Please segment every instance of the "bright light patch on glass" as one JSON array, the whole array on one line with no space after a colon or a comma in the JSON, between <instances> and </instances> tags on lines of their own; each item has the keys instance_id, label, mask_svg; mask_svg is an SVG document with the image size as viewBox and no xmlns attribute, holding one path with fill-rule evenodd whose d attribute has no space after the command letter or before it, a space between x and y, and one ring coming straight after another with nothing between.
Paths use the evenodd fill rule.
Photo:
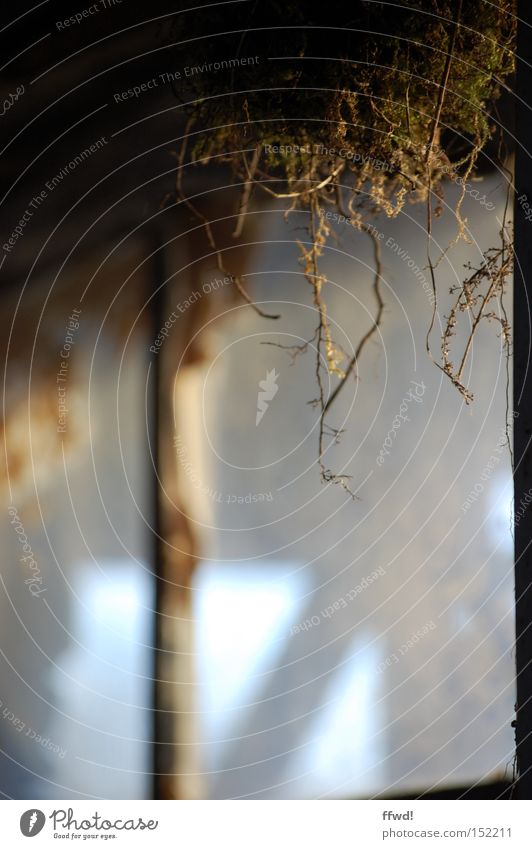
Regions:
<instances>
[{"instance_id":1,"label":"bright light patch on glass","mask_svg":"<svg viewBox=\"0 0 532 849\"><path fill-rule=\"evenodd\" d=\"M504 550L513 551L512 527L514 510L514 501L513 486L511 477L506 475L499 475L492 480L489 485L489 514L487 518L487 523L490 540L494 546L502 546Z\"/></svg>"},{"instance_id":2,"label":"bright light patch on glass","mask_svg":"<svg viewBox=\"0 0 532 849\"><path fill-rule=\"evenodd\" d=\"M196 642L200 711L205 712L202 718L206 740L224 735L231 724L231 710L253 700L255 691L261 687L262 674L274 665L276 655L282 648L291 624L296 621L302 590L302 578L298 574L290 576L288 567L273 562L262 566L243 566L208 563L198 567L193 588L193 605L196 628ZM290 563L290 569L294 570L296 564Z\"/></svg>"},{"instance_id":3,"label":"bright light patch on glass","mask_svg":"<svg viewBox=\"0 0 532 849\"><path fill-rule=\"evenodd\" d=\"M326 795L341 797L361 795L365 796L377 791L385 781L385 765L386 750L381 732L384 722L383 711L379 709L377 702L379 697L377 668L381 658L377 649L370 645L371 635L357 636L350 646L345 658L352 658L338 669L327 689L323 702L324 706L309 730L308 743L300 756L290 770L292 776L301 776L297 794L302 798Z\"/></svg>"},{"instance_id":4,"label":"bright light patch on glass","mask_svg":"<svg viewBox=\"0 0 532 849\"><path fill-rule=\"evenodd\" d=\"M80 759L64 762L65 781L69 781L68 771L82 768L90 786L97 786L101 798L145 798L150 794L151 743L152 654L149 647L152 643L154 586L150 573L132 561L106 558L97 564L85 562L74 570L74 589L79 601L72 605L71 641L67 650L60 655L55 676L55 684L62 709L78 723L51 733L60 736L68 750L76 751ZM120 764L119 774L113 767Z\"/></svg>"}]
</instances>

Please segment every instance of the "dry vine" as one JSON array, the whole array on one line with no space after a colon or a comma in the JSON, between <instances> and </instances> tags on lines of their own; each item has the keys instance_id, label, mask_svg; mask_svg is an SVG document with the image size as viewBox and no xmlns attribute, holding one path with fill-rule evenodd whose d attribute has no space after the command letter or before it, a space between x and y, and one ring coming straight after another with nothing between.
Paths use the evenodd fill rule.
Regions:
<instances>
[{"instance_id":1,"label":"dry vine","mask_svg":"<svg viewBox=\"0 0 532 849\"><path fill-rule=\"evenodd\" d=\"M428 264L433 290L433 311L426 338L427 352L468 403L474 398L463 377L476 333L482 321L498 322L507 357L510 351L510 330L503 299L512 270L511 235L503 222L500 247L489 249L476 268L469 266L467 278L450 291L455 296L441 336L440 360L434 359L429 340L437 317L437 262L431 259L433 218L442 212L444 180L449 176L463 187L454 210L458 232L450 247L459 240L469 241L462 209L468 181L491 134L488 110L512 70L515 27L512 0L483 4L482 32L478 32L478 4L463 4L461 0L406 0L404 6L387 11L398 26L394 35L376 36L377 6L348 19L340 37L338 27L305 27L299 43L295 26L281 27L277 34L293 64L282 66L276 84L246 67L241 95L214 96L200 77L190 82L189 119L178 156L176 196L203 226L220 271L231 278L242 297L264 318L277 318L260 310L238 277L227 270L209 221L184 191L182 176L186 161L206 163L215 157L231 166L240 194L233 237L241 237L255 189L278 201L290 201L284 215L306 213L308 238L298 242L304 277L310 285L318 323L313 338L303 345L285 348L293 358L314 345L319 417L319 464L322 481L339 484L352 495L347 476L334 473L325 462L327 436L336 442L342 434L326 422L334 403L351 377L357 378L361 355L382 324L384 304L380 289L381 273L380 243L369 220L378 213L395 219L407 203L425 203ZM331 205L374 243L374 318L350 357L335 344L327 312L327 278L319 265L332 230L320 209ZM317 81L298 60L323 55L324 30L332 30L338 58ZM269 30L260 7L254 3L248 29L237 31L239 56L249 32L253 32L254 48L267 45ZM470 316L470 329L456 368L450 356L460 314ZM294 125L285 117L302 90L309 100L311 114ZM286 3L278 10L297 24L310 12ZM222 48L223 40L214 39L209 46L214 58L232 53ZM331 375L338 381L327 398L324 377ZM361 24L370 24L365 39L359 38ZM199 32L206 23L199 17L195 24ZM208 30L212 31L213 13L210 9ZM458 144L458 157L449 153ZM249 161L244 149L252 150Z\"/></svg>"}]
</instances>

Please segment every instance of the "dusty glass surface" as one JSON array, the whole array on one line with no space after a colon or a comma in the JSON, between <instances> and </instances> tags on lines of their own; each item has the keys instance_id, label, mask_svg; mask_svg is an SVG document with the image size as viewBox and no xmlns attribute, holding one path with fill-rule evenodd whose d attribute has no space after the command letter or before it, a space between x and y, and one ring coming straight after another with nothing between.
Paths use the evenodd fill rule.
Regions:
<instances>
[{"instance_id":1,"label":"dusty glass surface","mask_svg":"<svg viewBox=\"0 0 532 849\"><path fill-rule=\"evenodd\" d=\"M288 798L361 796L464 784L502 776L511 760L514 693L510 459L505 441L506 365L496 327L485 326L476 337L466 379L476 397L470 407L426 356L425 335L431 315L430 288L421 212L407 208L398 220L374 219L382 233L383 293L388 305L379 337L364 352L358 379L346 388L327 420L344 431L339 444L327 450L326 465L348 476L357 500L350 500L338 486L320 484L317 462L317 416L313 350L293 359L281 346L301 345L314 334L310 288L297 264L298 218L286 227L279 212L262 213L261 243L251 261L247 283L262 308L283 314L277 323L261 319L248 306L232 306L203 332L213 356L205 366L189 369L176 395L178 466L204 559L194 578L199 760L206 795L213 797ZM323 263L331 321L338 340L348 353L372 320L372 244L345 226L335 228L340 240L327 249ZM473 234L473 246L455 245L441 261L438 272L450 287L463 272L463 264L496 242L505 198L495 177L482 187L496 208L489 212L469 197L463 207ZM434 256L456 236L455 222L446 214L435 226ZM449 305L441 302L432 341L437 356L440 323ZM451 186L446 197L451 207L458 191ZM464 327L458 327L457 341L464 340Z\"/></svg>"},{"instance_id":2,"label":"dusty glass surface","mask_svg":"<svg viewBox=\"0 0 532 849\"><path fill-rule=\"evenodd\" d=\"M11 403L6 432L9 485L5 487L6 509L1 527L2 559L0 602L1 657L0 790L6 797L31 799L142 798L151 794L153 639L153 577L150 570L147 530L139 512L149 518L144 412L145 343L140 331L117 353L118 333L102 320L105 311L78 305L73 284L64 304L52 308L46 318L56 335L48 348L44 329L35 339L33 379L25 369L16 381L16 357L10 357ZM48 280L35 283L35 297L44 297Z\"/></svg>"}]
</instances>

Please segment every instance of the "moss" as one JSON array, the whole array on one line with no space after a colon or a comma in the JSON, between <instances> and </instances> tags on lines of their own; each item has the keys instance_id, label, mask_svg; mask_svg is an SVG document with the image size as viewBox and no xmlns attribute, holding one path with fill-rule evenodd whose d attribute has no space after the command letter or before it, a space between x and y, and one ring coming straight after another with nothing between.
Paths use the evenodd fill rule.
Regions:
<instances>
[{"instance_id":1,"label":"moss","mask_svg":"<svg viewBox=\"0 0 532 849\"><path fill-rule=\"evenodd\" d=\"M380 290L380 247L367 217L379 212L395 218L407 202L427 201L427 232L441 207L444 179L458 171L468 180L492 131L491 109L514 68L515 0L402 0L401 4L354 1L335 4L270 1L237 5L240 20L227 20L228 7L223 5L192 12L179 18L176 41L189 56L192 43L197 46L197 62L208 66L185 77L183 99L190 118L179 160L189 157L206 163L212 155L230 164L242 189L235 235L241 232L252 188L292 199L286 214L299 209L307 212L308 239L299 243L303 272L312 289L318 325L312 341L315 350L320 412L319 459L322 481L339 483L350 493L347 481L324 466L325 434L340 436L324 422L333 402L357 368L362 351L381 325L384 303ZM374 321L356 347L356 354L350 361L333 343L326 302L327 280L317 266L331 231L320 209L332 205L375 242ZM461 383L474 332L483 318L494 320L493 302L501 305L512 264L505 224L501 228L502 247L488 255L480 269L461 285L442 335L440 368L469 402L473 394ZM472 331L456 369L449 358L457 313L470 309ZM228 273L208 222L183 192L178 171L178 194L203 225L221 271ZM323 377L323 365L340 380L327 401ZM435 266L428 259L434 292L433 314L427 336L427 348L437 309ZM465 189L455 209L459 237L468 238L461 212ZM504 312L501 327L505 348L509 353L509 332ZM252 304L240 280L233 276L240 293Z\"/></svg>"},{"instance_id":2,"label":"moss","mask_svg":"<svg viewBox=\"0 0 532 849\"><path fill-rule=\"evenodd\" d=\"M493 3L432 0L405 0L401 8L387 4L346 3L329 10L323 3L254 4L251 13L245 10L240 21L228 22L226 6L184 17L178 39L198 39L198 64L258 55L258 62L211 73L197 73L186 80L185 100L196 101L191 110L205 130L192 147L194 158L223 153L229 160L234 152L255 143L343 150L348 159L361 152L389 164L393 179L377 180L395 191L398 170L414 181L424 178L424 154L430 138L459 5L461 9L439 122L437 151L447 156L446 146L452 138L461 140L456 165L460 165L471 151L483 145L489 135L488 111L513 68L514 2L505 0ZM290 180L309 167L310 153L270 154L265 159L269 168ZM227 35L227 28L240 30ZM320 166L326 171L326 156Z\"/></svg>"}]
</instances>

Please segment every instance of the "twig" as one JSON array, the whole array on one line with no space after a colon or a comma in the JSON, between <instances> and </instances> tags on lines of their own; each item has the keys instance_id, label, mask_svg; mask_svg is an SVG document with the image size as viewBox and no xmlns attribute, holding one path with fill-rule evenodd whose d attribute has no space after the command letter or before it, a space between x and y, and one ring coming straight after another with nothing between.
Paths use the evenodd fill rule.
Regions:
<instances>
[{"instance_id":1,"label":"twig","mask_svg":"<svg viewBox=\"0 0 532 849\"><path fill-rule=\"evenodd\" d=\"M255 172L260 158L260 146L258 145L253 154L250 168L248 168L248 178L243 187L240 200L240 208L235 228L233 232L233 238L237 238L241 236L248 209L249 202L254 181Z\"/></svg>"},{"instance_id":2,"label":"twig","mask_svg":"<svg viewBox=\"0 0 532 849\"><path fill-rule=\"evenodd\" d=\"M346 383L349 377L357 368L363 349L378 329L382 322L382 317L385 306L380 289L380 283L382 275L381 245L379 240L373 231L366 226L362 225L362 229L369 235L373 242L375 269L373 287L375 298L377 302L377 311L372 325L364 335L359 342L355 352L348 364L345 370L344 376L331 394L323 410L323 416L328 412Z\"/></svg>"},{"instance_id":3,"label":"twig","mask_svg":"<svg viewBox=\"0 0 532 849\"><path fill-rule=\"evenodd\" d=\"M179 166L177 171L176 184L176 192L178 197L191 211L194 215L203 225L210 246L216 257L217 267L222 274L230 279L245 302L249 304L260 317L271 319L280 319L280 314L270 314L263 311L258 306L253 300L245 288L239 276L228 272L223 263L221 252L216 243L209 220L190 200L184 193L182 189L182 180L181 175L182 167L186 150L186 146L183 143L178 161Z\"/></svg>"}]
</instances>

